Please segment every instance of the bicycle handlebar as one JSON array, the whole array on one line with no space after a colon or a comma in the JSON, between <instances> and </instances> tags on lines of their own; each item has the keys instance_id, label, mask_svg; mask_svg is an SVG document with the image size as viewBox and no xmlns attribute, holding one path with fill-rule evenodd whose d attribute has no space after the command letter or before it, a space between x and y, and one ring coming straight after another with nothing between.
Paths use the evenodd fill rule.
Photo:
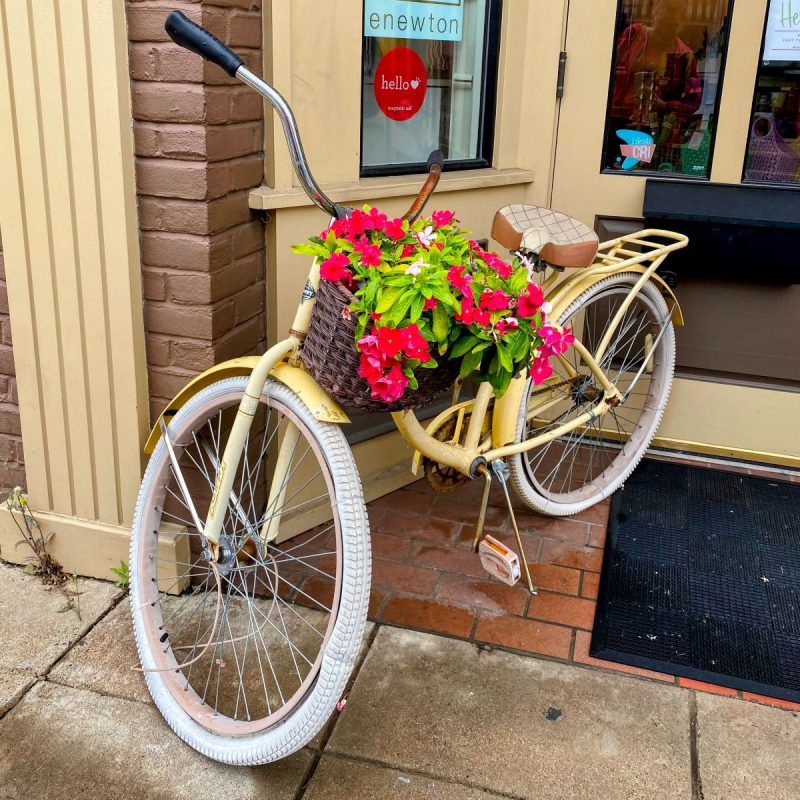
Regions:
<instances>
[{"instance_id":1,"label":"bicycle handlebar","mask_svg":"<svg viewBox=\"0 0 800 800\"><path fill-rule=\"evenodd\" d=\"M441 176L444 160L441 151L437 149L430 154L427 161L428 176L424 184L416 198L407 212L402 217L412 223L420 214L437 185Z\"/></svg>"},{"instance_id":2,"label":"bicycle handlebar","mask_svg":"<svg viewBox=\"0 0 800 800\"><path fill-rule=\"evenodd\" d=\"M243 60L227 47L208 31L190 20L180 11L174 10L167 17L165 23L165 30L175 43L218 65L231 77L235 77L237 71L243 64Z\"/></svg>"},{"instance_id":3,"label":"bicycle handlebar","mask_svg":"<svg viewBox=\"0 0 800 800\"><path fill-rule=\"evenodd\" d=\"M311 173L302 145L296 121L291 108L279 92L245 67L243 60L208 31L190 20L180 11L174 10L166 17L165 30L175 43L220 66L227 74L240 80L262 95L272 106L280 118L295 171L302 187L310 199L329 216L336 218L346 218L351 210L330 200L321 189ZM437 150L431 153L428 159L428 178L404 218L413 222L419 215L439 181L443 165L443 155Z\"/></svg>"}]
</instances>

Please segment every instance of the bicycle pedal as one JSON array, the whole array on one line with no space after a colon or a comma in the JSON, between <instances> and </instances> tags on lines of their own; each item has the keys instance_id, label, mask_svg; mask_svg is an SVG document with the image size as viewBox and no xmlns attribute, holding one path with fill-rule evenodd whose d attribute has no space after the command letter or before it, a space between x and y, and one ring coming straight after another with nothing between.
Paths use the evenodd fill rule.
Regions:
<instances>
[{"instance_id":1,"label":"bicycle pedal","mask_svg":"<svg viewBox=\"0 0 800 800\"><path fill-rule=\"evenodd\" d=\"M500 581L510 586L514 586L519 581L521 574L519 558L517 554L501 542L490 535L486 535L479 544L479 555L482 566L488 573Z\"/></svg>"}]
</instances>

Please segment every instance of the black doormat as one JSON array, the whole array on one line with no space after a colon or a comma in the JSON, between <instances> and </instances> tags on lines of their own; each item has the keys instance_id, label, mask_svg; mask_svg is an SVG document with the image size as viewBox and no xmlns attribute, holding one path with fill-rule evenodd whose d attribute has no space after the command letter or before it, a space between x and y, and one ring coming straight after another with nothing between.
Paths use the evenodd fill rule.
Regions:
<instances>
[{"instance_id":1,"label":"black doormat","mask_svg":"<svg viewBox=\"0 0 800 800\"><path fill-rule=\"evenodd\" d=\"M606 550L590 653L595 657L800 703L800 485L732 473L646 459L612 500Z\"/></svg>"}]
</instances>

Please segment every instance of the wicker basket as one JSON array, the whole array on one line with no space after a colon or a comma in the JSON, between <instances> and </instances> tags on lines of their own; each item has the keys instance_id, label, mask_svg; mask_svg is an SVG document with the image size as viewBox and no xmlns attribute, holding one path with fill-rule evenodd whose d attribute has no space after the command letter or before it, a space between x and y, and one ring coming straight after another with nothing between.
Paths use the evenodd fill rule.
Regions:
<instances>
[{"instance_id":1,"label":"wicker basket","mask_svg":"<svg viewBox=\"0 0 800 800\"><path fill-rule=\"evenodd\" d=\"M359 354L355 344L355 319L344 318L344 310L355 300L350 291L341 284L321 280L313 311L310 327L301 351L301 359L320 385L344 406L374 412L394 411L424 406L452 385L459 372L459 362L441 361L437 369L417 369L418 390L408 390L400 400L392 404L373 398L367 381L359 375Z\"/></svg>"}]
</instances>

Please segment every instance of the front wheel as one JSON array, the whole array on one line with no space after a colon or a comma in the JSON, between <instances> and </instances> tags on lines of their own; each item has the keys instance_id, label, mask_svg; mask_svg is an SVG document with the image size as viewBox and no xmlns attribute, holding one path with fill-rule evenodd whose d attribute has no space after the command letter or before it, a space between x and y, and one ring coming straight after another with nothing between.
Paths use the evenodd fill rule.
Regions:
<instances>
[{"instance_id":1,"label":"front wheel","mask_svg":"<svg viewBox=\"0 0 800 800\"><path fill-rule=\"evenodd\" d=\"M340 427L316 420L299 398L284 385L270 379L261 395L229 498L218 549L206 542L193 522L192 505L204 523L229 430L245 390L246 378L230 378L211 385L194 396L172 419L167 430L177 463L176 470L163 436L151 456L140 490L131 541L131 603L136 641L148 688L164 718L182 740L214 760L240 765L261 764L284 757L308 743L330 717L347 684L361 643L369 599L370 549L368 525L357 468Z\"/></svg>"},{"instance_id":2,"label":"front wheel","mask_svg":"<svg viewBox=\"0 0 800 800\"><path fill-rule=\"evenodd\" d=\"M521 500L538 512L554 516L573 515L603 500L619 488L638 464L653 439L664 412L670 392L675 362L675 338L669 310L657 286L647 282L635 297L614 330L599 364L624 399L622 405L570 432L556 437L537 448L510 458L511 482ZM516 442L550 432L594 407L604 391L574 348L560 360L553 357L554 376L539 387L528 381L519 410ZM589 353L595 357L611 323L641 275L626 273L606 277L584 291L568 307L557 322L564 326L571 326Z\"/></svg>"}]
</instances>

